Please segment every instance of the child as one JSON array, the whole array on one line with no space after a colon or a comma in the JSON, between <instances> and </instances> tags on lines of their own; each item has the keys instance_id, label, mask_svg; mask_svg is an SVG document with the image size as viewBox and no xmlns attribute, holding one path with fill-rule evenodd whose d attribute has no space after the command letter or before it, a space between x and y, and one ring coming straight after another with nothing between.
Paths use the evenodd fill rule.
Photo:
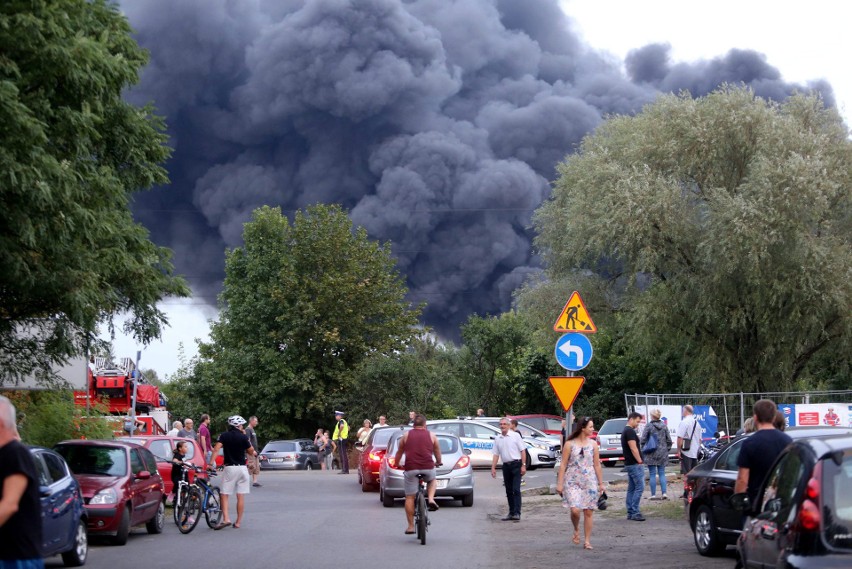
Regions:
<instances>
[{"instance_id":1,"label":"child","mask_svg":"<svg viewBox=\"0 0 852 569\"><path fill-rule=\"evenodd\" d=\"M172 493L170 495L171 501L174 502L174 499L179 487L179 483L182 478L182 467L186 453L186 441L178 441L173 452L171 479L173 483Z\"/></svg>"}]
</instances>

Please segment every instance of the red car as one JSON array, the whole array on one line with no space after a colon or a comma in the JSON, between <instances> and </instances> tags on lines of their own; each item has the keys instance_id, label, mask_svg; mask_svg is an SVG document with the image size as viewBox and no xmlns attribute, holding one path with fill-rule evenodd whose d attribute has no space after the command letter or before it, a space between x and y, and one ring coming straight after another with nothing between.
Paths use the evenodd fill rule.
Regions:
<instances>
[{"instance_id":1,"label":"red car","mask_svg":"<svg viewBox=\"0 0 852 569\"><path fill-rule=\"evenodd\" d=\"M165 519L164 483L157 469L156 459L150 451L137 445L121 441L91 440L68 440L55 445L54 450L63 457L81 488L87 516L87 531L89 535L96 534L112 536L112 543L123 546L127 541L131 527L144 524L150 534L162 533Z\"/></svg>"},{"instance_id":2,"label":"red car","mask_svg":"<svg viewBox=\"0 0 852 569\"><path fill-rule=\"evenodd\" d=\"M510 418L514 418L551 435L562 436L562 422L564 418L556 415L544 414L528 414L526 415L511 415ZM592 438L596 439L598 431L594 431Z\"/></svg>"},{"instance_id":3,"label":"red car","mask_svg":"<svg viewBox=\"0 0 852 569\"><path fill-rule=\"evenodd\" d=\"M185 441L187 453L184 460L197 466L203 470L207 467L204 454L198 442L189 438L178 437L161 435L162 436L118 437L117 440L138 444L149 450L155 456L157 463L157 468L164 482L166 496L172 495L173 488L171 477L173 452L178 441ZM188 474L188 481L193 482L196 474L191 469Z\"/></svg>"},{"instance_id":4,"label":"red car","mask_svg":"<svg viewBox=\"0 0 852 569\"><path fill-rule=\"evenodd\" d=\"M387 449L388 443L393 433L399 431L400 427L376 427L372 429L366 443L362 446L356 444L356 448L362 452L358 464L358 482L361 484L362 492L379 491L379 467Z\"/></svg>"}]
</instances>

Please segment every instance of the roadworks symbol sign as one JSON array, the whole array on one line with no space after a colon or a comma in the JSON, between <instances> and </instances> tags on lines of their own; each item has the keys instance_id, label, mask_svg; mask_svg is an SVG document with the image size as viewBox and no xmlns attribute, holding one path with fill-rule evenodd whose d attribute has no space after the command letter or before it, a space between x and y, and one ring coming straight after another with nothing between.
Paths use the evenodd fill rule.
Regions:
<instances>
[{"instance_id":1,"label":"roadworks symbol sign","mask_svg":"<svg viewBox=\"0 0 852 569\"><path fill-rule=\"evenodd\" d=\"M554 331L561 332L595 333L597 329L590 316L578 292L574 291L565 306L553 327Z\"/></svg>"}]
</instances>

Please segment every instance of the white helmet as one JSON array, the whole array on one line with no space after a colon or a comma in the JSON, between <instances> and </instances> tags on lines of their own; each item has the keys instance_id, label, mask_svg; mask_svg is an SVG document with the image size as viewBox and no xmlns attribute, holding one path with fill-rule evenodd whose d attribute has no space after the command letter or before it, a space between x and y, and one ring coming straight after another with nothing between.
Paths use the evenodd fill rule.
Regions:
<instances>
[{"instance_id":1,"label":"white helmet","mask_svg":"<svg viewBox=\"0 0 852 569\"><path fill-rule=\"evenodd\" d=\"M228 424L234 427L238 427L242 425L246 424L246 420L241 416L235 415L228 418Z\"/></svg>"}]
</instances>

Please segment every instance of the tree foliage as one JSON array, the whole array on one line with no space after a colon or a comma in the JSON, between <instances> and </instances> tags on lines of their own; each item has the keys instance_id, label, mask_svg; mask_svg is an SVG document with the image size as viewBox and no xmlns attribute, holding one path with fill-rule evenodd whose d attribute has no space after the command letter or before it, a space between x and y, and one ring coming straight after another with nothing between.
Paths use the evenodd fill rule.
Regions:
<instances>
[{"instance_id":1,"label":"tree foliage","mask_svg":"<svg viewBox=\"0 0 852 569\"><path fill-rule=\"evenodd\" d=\"M220 399L209 403L215 411L255 414L263 418L268 434L304 434L333 415L334 406L350 400L357 369L367 358L390 357L406 347L414 336L420 308L411 308L404 298L407 291L387 247L368 239L365 229L354 227L344 211L338 206L317 205L296 213L292 224L276 208L264 207L255 211L251 222L245 225L243 246L227 253L226 272L219 320L213 323L210 342L200 345L200 360L195 370L197 380Z\"/></svg>"},{"instance_id":2,"label":"tree foliage","mask_svg":"<svg viewBox=\"0 0 852 569\"><path fill-rule=\"evenodd\" d=\"M84 438L91 439L112 439L114 430L118 425L115 418L108 415L106 407L94 405L88 409L75 406L73 392L66 390L46 390L44 391L23 391L7 393L15 406L17 411L18 427L22 440L28 444L50 447L63 440Z\"/></svg>"},{"instance_id":3,"label":"tree foliage","mask_svg":"<svg viewBox=\"0 0 852 569\"><path fill-rule=\"evenodd\" d=\"M537 244L554 279L585 269L622 284L618 303L624 317L623 336L637 353L651 355L677 353L687 388L757 391L786 389L802 378L821 376L822 353L847 362L852 351L852 246L852 191L852 146L847 129L835 111L824 108L818 97L795 95L782 104L763 101L747 89L726 87L698 100L687 95L662 97L635 117L615 116L585 139L579 152L564 161L551 199L536 212Z\"/></svg>"},{"instance_id":4,"label":"tree foliage","mask_svg":"<svg viewBox=\"0 0 852 569\"><path fill-rule=\"evenodd\" d=\"M146 230L133 220L128 206L133 192L168 182L165 170L160 165L169 156L163 124L148 108L138 108L122 100L122 91L138 81L138 71L147 61L147 55L133 40L128 23L116 6L100 0L10 0L0 3L0 167L0 368L0 383L13 382L31 370L63 362L69 356L81 353L101 322L109 322L114 314L129 312L127 331L144 344L157 337L166 320L155 304L166 295L189 295L189 291L182 279L173 276L169 250L153 245Z\"/></svg>"}]
</instances>

